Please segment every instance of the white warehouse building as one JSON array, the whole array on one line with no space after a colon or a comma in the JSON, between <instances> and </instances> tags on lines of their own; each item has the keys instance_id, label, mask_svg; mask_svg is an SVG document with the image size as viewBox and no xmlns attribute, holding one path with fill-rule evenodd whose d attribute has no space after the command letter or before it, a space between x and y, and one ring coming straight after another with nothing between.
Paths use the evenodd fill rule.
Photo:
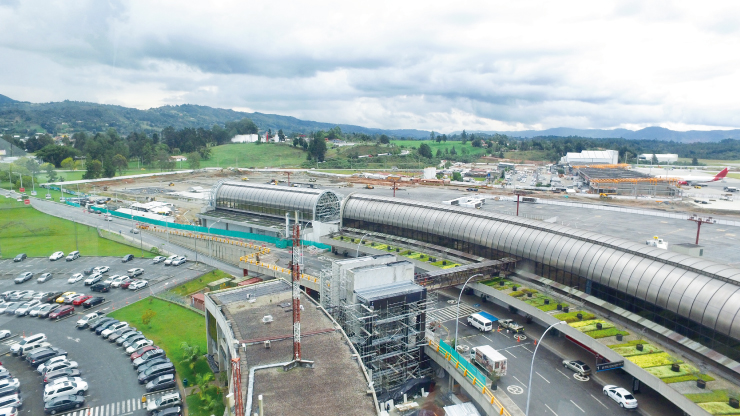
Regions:
<instances>
[{"instance_id":1,"label":"white warehouse building","mask_svg":"<svg viewBox=\"0 0 740 416\"><path fill-rule=\"evenodd\" d=\"M569 152L559 160L561 165L573 165L596 164L617 164L619 153L615 150L606 150L602 151L583 151L579 153Z\"/></svg>"},{"instance_id":2,"label":"white warehouse building","mask_svg":"<svg viewBox=\"0 0 740 416\"><path fill-rule=\"evenodd\" d=\"M638 161L644 161L648 162L652 161L654 155L656 157L659 163L674 163L678 161L678 154L642 154L638 156Z\"/></svg>"}]
</instances>

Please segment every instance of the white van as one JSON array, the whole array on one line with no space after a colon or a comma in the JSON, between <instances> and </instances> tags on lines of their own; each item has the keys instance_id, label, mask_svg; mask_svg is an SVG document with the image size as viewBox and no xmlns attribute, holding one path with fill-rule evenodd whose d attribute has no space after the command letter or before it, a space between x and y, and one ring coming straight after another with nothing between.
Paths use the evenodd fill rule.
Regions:
<instances>
[{"instance_id":1,"label":"white van","mask_svg":"<svg viewBox=\"0 0 740 416\"><path fill-rule=\"evenodd\" d=\"M493 321L485 317L478 313L470 315L467 319L468 324L480 331L487 332L493 330Z\"/></svg>"},{"instance_id":2,"label":"white van","mask_svg":"<svg viewBox=\"0 0 740 416\"><path fill-rule=\"evenodd\" d=\"M13 355L18 355L23 347L32 344L38 344L46 341L47 339L46 335L42 333L37 334L29 336L25 338L17 344L12 345L10 349Z\"/></svg>"},{"instance_id":3,"label":"white van","mask_svg":"<svg viewBox=\"0 0 740 416\"><path fill-rule=\"evenodd\" d=\"M66 261L72 261L80 257L80 255L79 251L74 251L70 253L69 253L66 258Z\"/></svg>"},{"instance_id":4,"label":"white van","mask_svg":"<svg viewBox=\"0 0 740 416\"><path fill-rule=\"evenodd\" d=\"M51 347L51 344L48 342L39 342L41 343L37 343L27 344L20 348L19 353L20 357L31 353L38 349L43 348Z\"/></svg>"}]
</instances>

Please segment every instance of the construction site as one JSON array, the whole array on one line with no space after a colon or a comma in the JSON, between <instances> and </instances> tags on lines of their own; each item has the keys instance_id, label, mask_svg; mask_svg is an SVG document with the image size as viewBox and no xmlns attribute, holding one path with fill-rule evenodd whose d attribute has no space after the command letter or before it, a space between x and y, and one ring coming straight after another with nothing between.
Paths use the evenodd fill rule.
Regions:
<instances>
[{"instance_id":1,"label":"construction site","mask_svg":"<svg viewBox=\"0 0 740 416\"><path fill-rule=\"evenodd\" d=\"M590 193L595 194L630 196L674 197L680 195L679 178L657 178L632 170L628 169L629 165L587 165L585 166L572 166L578 176L587 184Z\"/></svg>"}]
</instances>

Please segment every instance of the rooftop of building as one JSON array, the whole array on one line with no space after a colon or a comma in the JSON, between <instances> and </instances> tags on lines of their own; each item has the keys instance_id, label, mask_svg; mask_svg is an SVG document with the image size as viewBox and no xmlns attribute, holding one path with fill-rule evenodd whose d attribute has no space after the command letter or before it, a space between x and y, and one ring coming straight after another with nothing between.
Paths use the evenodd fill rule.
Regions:
<instances>
[{"instance_id":1,"label":"rooftop of building","mask_svg":"<svg viewBox=\"0 0 740 416\"><path fill-rule=\"evenodd\" d=\"M589 179L610 179L614 178L619 179L644 178L648 178L648 175L633 170L613 168L598 169L596 168L580 168L579 171Z\"/></svg>"},{"instance_id":2,"label":"rooftop of building","mask_svg":"<svg viewBox=\"0 0 740 416\"><path fill-rule=\"evenodd\" d=\"M368 383L360 361L345 335L333 319L310 298L301 291L301 344L302 360L314 361L314 368L295 368L287 372L280 366L255 371L252 410L247 412L252 415L256 410L258 396L263 395L265 414L325 414L329 409L331 414L376 415L374 396L368 393ZM291 362L293 355L292 291L290 283L279 279L220 292L210 295L218 303L222 304L224 314L231 323L236 337L246 346L246 362L242 367L242 377L247 377L252 367ZM270 323L263 323L263 318L269 315L272 319ZM265 347L264 340L270 340L270 348Z\"/></svg>"}]
</instances>

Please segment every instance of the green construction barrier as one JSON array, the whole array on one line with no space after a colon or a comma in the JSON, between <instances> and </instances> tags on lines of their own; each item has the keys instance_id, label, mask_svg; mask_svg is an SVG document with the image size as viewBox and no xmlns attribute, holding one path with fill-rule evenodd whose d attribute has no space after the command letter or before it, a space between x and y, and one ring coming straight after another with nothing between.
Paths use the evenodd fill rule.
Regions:
<instances>
[{"instance_id":1,"label":"green construction barrier","mask_svg":"<svg viewBox=\"0 0 740 416\"><path fill-rule=\"evenodd\" d=\"M449 354L459 362L459 366L467 370L469 378L479 381L482 385L486 386L486 376L473 364L463 357L449 345L443 341L440 340L439 344L440 346L440 352L444 351Z\"/></svg>"}]
</instances>

